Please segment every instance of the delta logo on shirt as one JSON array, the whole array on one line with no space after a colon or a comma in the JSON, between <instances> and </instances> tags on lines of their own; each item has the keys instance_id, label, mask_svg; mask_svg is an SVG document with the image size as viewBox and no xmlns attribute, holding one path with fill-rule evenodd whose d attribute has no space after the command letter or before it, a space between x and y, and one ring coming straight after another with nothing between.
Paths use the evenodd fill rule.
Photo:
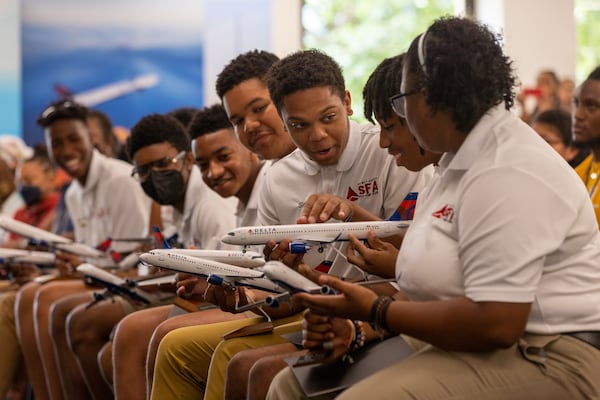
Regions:
<instances>
[{"instance_id":1,"label":"delta logo on shirt","mask_svg":"<svg viewBox=\"0 0 600 400\"><path fill-rule=\"evenodd\" d=\"M454 211L454 207L451 205L447 204L437 211L433 212L432 215L433 217L438 218L447 222L452 223L454 216L455 212Z\"/></svg>"},{"instance_id":2,"label":"delta logo on shirt","mask_svg":"<svg viewBox=\"0 0 600 400\"><path fill-rule=\"evenodd\" d=\"M379 190L378 187L377 178L373 178L368 180L363 181L357 184L355 188L349 185L346 198L351 201L356 201L361 198L368 197L378 194Z\"/></svg>"}]
</instances>

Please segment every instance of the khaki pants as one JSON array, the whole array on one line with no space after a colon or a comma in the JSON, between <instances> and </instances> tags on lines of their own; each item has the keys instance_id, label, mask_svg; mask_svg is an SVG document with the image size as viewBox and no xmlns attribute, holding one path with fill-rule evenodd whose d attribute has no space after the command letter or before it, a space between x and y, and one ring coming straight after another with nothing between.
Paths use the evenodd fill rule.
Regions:
<instances>
[{"instance_id":1,"label":"khaki pants","mask_svg":"<svg viewBox=\"0 0 600 400\"><path fill-rule=\"evenodd\" d=\"M4 398L5 394L12 385L22 362L22 357L21 350L16 333L14 307L16 295L16 291L3 292L0 296L0 398Z\"/></svg>"},{"instance_id":2,"label":"khaki pants","mask_svg":"<svg viewBox=\"0 0 600 400\"><path fill-rule=\"evenodd\" d=\"M337 399L390 399L432 400L436 399L471 400L551 400L600 399L600 350L569 336L551 336L525 335L518 343L507 349L481 353L447 352L429 345L424 346L409 357L359 382L339 395ZM291 371L289 367L276 376L270 388L267 399L302 399L306 397Z\"/></svg>"}]
</instances>

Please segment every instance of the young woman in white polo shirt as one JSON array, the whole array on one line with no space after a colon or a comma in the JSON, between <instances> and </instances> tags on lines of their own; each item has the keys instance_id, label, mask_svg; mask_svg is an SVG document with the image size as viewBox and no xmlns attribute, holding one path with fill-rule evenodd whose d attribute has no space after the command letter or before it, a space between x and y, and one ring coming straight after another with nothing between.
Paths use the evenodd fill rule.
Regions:
<instances>
[{"instance_id":1,"label":"young woman in white polo shirt","mask_svg":"<svg viewBox=\"0 0 600 400\"><path fill-rule=\"evenodd\" d=\"M509 60L503 53L498 37L483 26L464 18L447 17L438 20L410 45L403 71L402 91L391 99L395 112L406 117L409 126L422 148L443 154L436 177L422 194L415 217L405 237L396 263L396 277L405 299L382 298L367 289L325 276L320 281L343 293L338 296L296 295L295 300L312 310L306 316L305 347L321 350L326 341L337 350L350 338L354 348L361 346L349 334L360 329L369 341L384 335L406 334L421 341L414 354L357 383L341 394L340 399L368 398L555 399L594 399L600 397L600 239L589 197L571 168L533 131L508 110L513 105L515 79ZM267 399L303 398L303 394L289 368L277 375L270 388ZM336 317L371 322L356 324L334 324Z\"/></svg>"}]
</instances>

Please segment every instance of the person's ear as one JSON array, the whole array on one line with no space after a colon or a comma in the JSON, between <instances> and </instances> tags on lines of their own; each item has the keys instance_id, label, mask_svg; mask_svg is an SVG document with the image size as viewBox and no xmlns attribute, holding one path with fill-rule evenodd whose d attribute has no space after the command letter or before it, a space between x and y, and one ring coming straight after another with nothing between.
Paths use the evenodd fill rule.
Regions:
<instances>
[{"instance_id":1,"label":"person's ear","mask_svg":"<svg viewBox=\"0 0 600 400\"><path fill-rule=\"evenodd\" d=\"M345 92L344 101L344 105L347 112L348 117L349 116L353 115L353 112L351 104L351 95L349 91L347 91Z\"/></svg>"}]
</instances>

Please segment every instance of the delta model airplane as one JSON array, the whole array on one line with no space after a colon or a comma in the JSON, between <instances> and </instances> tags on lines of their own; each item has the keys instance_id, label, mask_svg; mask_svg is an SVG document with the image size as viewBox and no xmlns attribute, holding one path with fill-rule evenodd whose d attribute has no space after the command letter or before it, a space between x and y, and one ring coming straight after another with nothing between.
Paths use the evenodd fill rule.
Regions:
<instances>
[{"instance_id":1,"label":"delta model airplane","mask_svg":"<svg viewBox=\"0 0 600 400\"><path fill-rule=\"evenodd\" d=\"M168 249L178 254L206 259L236 266L251 268L255 268L264 265L265 261L263 255L257 252L251 251L212 250L198 249L186 249L172 248L167 239L163 235L159 228L155 226L153 229L153 234L157 245L157 249Z\"/></svg>"},{"instance_id":2,"label":"delta model airplane","mask_svg":"<svg viewBox=\"0 0 600 400\"><path fill-rule=\"evenodd\" d=\"M291 295L301 292L316 294L334 294L334 292L330 287L317 284L279 261L268 261L261 269L267 278L279 286L283 289L282 293L268 296L260 301L242 306L237 308L236 311L244 311L265 305L276 309L282 302L290 302Z\"/></svg>"},{"instance_id":3,"label":"delta model airplane","mask_svg":"<svg viewBox=\"0 0 600 400\"><path fill-rule=\"evenodd\" d=\"M41 251L33 251L20 249L0 248L0 264L7 263L29 263L41 265L51 265L55 263L55 255L52 253Z\"/></svg>"},{"instance_id":4,"label":"delta model airplane","mask_svg":"<svg viewBox=\"0 0 600 400\"><path fill-rule=\"evenodd\" d=\"M72 253L82 257L93 258L103 258L108 256L105 251L110 245L111 240L108 239L99 245L100 249L89 246L81 243L77 243L67 238L44 230L31 225L6 216L0 216L0 227L6 230L27 238L35 244L47 244L64 251Z\"/></svg>"},{"instance_id":5,"label":"delta model airplane","mask_svg":"<svg viewBox=\"0 0 600 400\"><path fill-rule=\"evenodd\" d=\"M137 76L133 78L119 81L100 86L89 90L73 94L69 89L61 85L56 85L55 90L61 97L71 99L76 102L91 107L129 94L148 89L156 85L159 81L159 75L152 73Z\"/></svg>"},{"instance_id":6,"label":"delta model airplane","mask_svg":"<svg viewBox=\"0 0 600 400\"><path fill-rule=\"evenodd\" d=\"M130 298L134 301L146 304L160 304L162 300L168 297L173 297L173 293L165 293L161 296L160 292L156 293L151 293L141 290L142 286L155 285L165 283L174 283L175 279L175 274L170 274L161 276L137 279L124 279L105 270L88 263L84 263L77 266L77 271L92 281L105 287L107 289L102 293L94 292L94 300L88 304L88 308L99 302L108 298L114 295L118 295Z\"/></svg>"},{"instance_id":7,"label":"delta model airplane","mask_svg":"<svg viewBox=\"0 0 600 400\"><path fill-rule=\"evenodd\" d=\"M227 283L234 284L236 280L250 278L262 278L265 274L259 270L241 267L226 263L179 253L174 249L155 249L140 255L140 260L148 264L154 265L159 267L201 276L207 277L210 283L211 278L219 281L224 281Z\"/></svg>"},{"instance_id":8,"label":"delta model airplane","mask_svg":"<svg viewBox=\"0 0 600 400\"><path fill-rule=\"evenodd\" d=\"M46 245L56 249L71 253L83 258L110 259L117 264L120 269L129 269L137 263L137 255L131 254L123 259L122 254L115 251L109 251L110 246L113 241L144 241L148 238L124 239L106 239L95 248L85 244L75 242L67 238L44 230L31 225L6 216L0 216L0 228L4 229L29 239L30 244L35 245Z\"/></svg>"},{"instance_id":9,"label":"delta model airplane","mask_svg":"<svg viewBox=\"0 0 600 400\"><path fill-rule=\"evenodd\" d=\"M403 232L410 226L410 221L398 221L386 220L383 221L349 222L283 225L259 226L250 226L238 228L231 231L220 240L224 243L244 246L244 250L249 245L265 245L270 239L279 242L284 239L290 239L290 252L295 253L304 253L314 246L319 246L318 251L323 252L324 246L340 241L347 241L350 233L354 234L359 240L366 240L369 231L374 231L378 237L387 237Z\"/></svg>"}]
</instances>

